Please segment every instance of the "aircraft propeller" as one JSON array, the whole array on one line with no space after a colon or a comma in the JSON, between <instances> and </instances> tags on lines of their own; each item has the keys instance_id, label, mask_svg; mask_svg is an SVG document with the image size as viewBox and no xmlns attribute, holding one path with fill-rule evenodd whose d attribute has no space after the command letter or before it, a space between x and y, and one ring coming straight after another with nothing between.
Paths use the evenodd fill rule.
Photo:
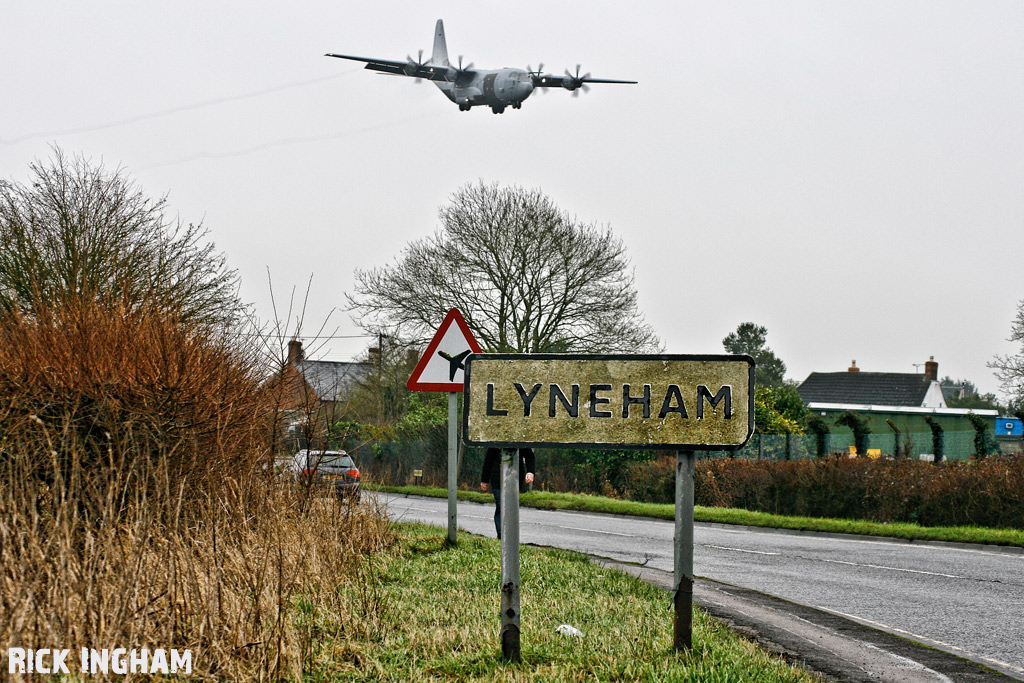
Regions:
<instances>
[{"instance_id":1,"label":"aircraft propeller","mask_svg":"<svg viewBox=\"0 0 1024 683\"><path fill-rule=\"evenodd\" d=\"M591 74L588 72L581 77L579 73L581 68L581 64L577 64L575 75L571 73L568 69L564 70L566 75L563 79L563 87L571 91L573 97L578 97L580 90L584 92L589 92L590 88L586 85L585 80L590 78Z\"/></svg>"},{"instance_id":2,"label":"aircraft propeller","mask_svg":"<svg viewBox=\"0 0 1024 683\"><path fill-rule=\"evenodd\" d=\"M534 71L530 65L527 65L527 72L534 80L535 85L538 80L542 77L544 64L540 62L536 71ZM538 88L537 91L541 92L546 96L548 92L548 88Z\"/></svg>"},{"instance_id":3,"label":"aircraft propeller","mask_svg":"<svg viewBox=\"0 0 1024 683\"><path fill-rule=\"evenodd\" d=\"M404 73L408 76L413 76L422 68L427 64L423 60L423 51L421 48L418 53L418 59L414 61L411 55L407 55L407 63L403 68ZM422 78L417 78L415 82L421 82Z\"/></svg>"},{"instance_id":4,"label":"aircraft propeller","mask_svg":"<svg viewBox=\"0 0 1024 683\"><path fill-rule=\"evenodd\" d=\"M446 80L450 82L455 82L464 73L473 69L474 65L471 61L465 68L463 65L463 55L458 55L458 66L456 67L449 65L445 75Z\"/></svg>"}]
</instances>

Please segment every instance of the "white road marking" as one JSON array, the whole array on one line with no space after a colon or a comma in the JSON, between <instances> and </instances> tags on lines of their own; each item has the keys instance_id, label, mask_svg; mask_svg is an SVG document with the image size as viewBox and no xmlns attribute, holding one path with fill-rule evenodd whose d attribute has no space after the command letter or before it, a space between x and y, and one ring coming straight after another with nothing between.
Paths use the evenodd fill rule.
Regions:
<instances>
[{"instance_id":1,"label":"white road marking","mask_svg":"<svg viewBox=\"0 0 1024 683\"><path fill-rule=\"evenodd\" d=\"M835 614L855 621L882 629L893 633L902 635L918 642L932 645L948 651L961 653L971 659L983 660L991 664L1024 675L1024 669L999 660L975 653L948 643L924 636L879 622L823 607L814 608Z\"/></svg>"},{"instance_id":2,"label":"white road marking","mask_svg":"<svg viewBox=\"0 0 1024 683\"><path fill-rule=\"evenodd\" d=\"M739 606L734 602L730 604L704 596L704 601L745 616L756 623L767 623L760 610L780 616L781 620L774 622L772 626L829 653L866 673L872 673L865 666L871 664L869 657L854 657L828 646L829 638L837 639L851 643L860 648L870 649L880 655L896 661L899 669L923 672L941 683L953 683L949 677L918 662L849 635L837 633L834 629L772 607L765 606L755 607L754 613ZM792 619L803 631L788 627L784 622ZM725 590L718 589L724 594L729 596L735 600L743 600Z\"/></svg>"},{"instance_id":3,"label":"white road marking","mask_svg":"<svg viewBox=\"0 0 1024 683\"><path fill-rule=\"evenodd\" d=\"M815 561L868 568L918 574L964 580L973 580L968 577L928 571L893 567L878 565L820 558L809 558L801 557L801 559L808 559Z\"/></svg>"},{"instance_id":4,"label":"white road marking","mask_svg":"<svg viewBox=\"0 0 1024 683\"><path fill-rule=\"evenodd\" d=\"M632 534L621 533L584 528L582 528L563 526L558 525L557 528L569 530L580 531L599 534L633 538L636 537Z\"/></svg>"},{"instance_id":5,"label":"white road marking","mask_svg":"<svg viewBox=\"0 0 1024 683\"><path fill-rule=\"evenodd\" d=\"M725 529L726 523L711 522L707 523L695 522L695 527L711 528L719 532L737 534L781 535L799 538L821 538L825 540L846 543L889 546L896 545L909 545L919 549L941 552L949 551L954 552L986 555L1004 558L1012 555L1008 553L1004 553L981 549L956 547L944 545L930 544L924 538L913 541L893 537L889 540L874 540L863 538L843 538L832 535L816 536L813 532L804 534L794 530L752 527L744 527L740 529ZM1024 554L1020 554L1019 559L1024 563Z\"/></svg>"},{"instance_id":6,"label":"white road marking","mask_svg":"<svg viewBox=\"0 0 1024 683\"><path fill-rule=\"evenodd\" d=\"M724 546L705 544L700 544L704 547L735 552L772 556L777 555L781 555L781 553L776 552L760 551L728 547Z\"/></svg>"},{"instance_id":7,"label":"white road marking","mask_svg":"<svg viewBox=\"0 0 1024 683\"><path fill-rule=\"evenodd\" d=\"M891 657L904 664L903 668L918 671L922 671L931 674L939 680L948 683L953 683L951 678L914 660L880 648L871 643L863 642L864 646L875 650Z\"/></svg>"},{"instance_id":8,"label":"white road marking","mask_svg":"<svg viewBox=\"0 0 1024 683\"><path fill-rule=\"evenodd\" d=\"M403 514L413 511L428 513L434 515L443 515L447 513L445 511L407 505L401 508ZM491 517L463 513L458 515L460 518L481 519L491 519Z\"/></svg>"},{"instance_id":9,"label":"white road marking","mask_svg":"<svg viewBox=\"0 0 1024 683\"><path fill-rule=\"evenodd\" d=\"M975 580L968 577L929 571L894 567L888 566L820 558L815 558L798 555L792 555L791 557L808 561L838 564L843 565L900 572L927 575L962 580ZM778 552L772 552L751 550L710 544L699 544L704 547L734 552L772 556L783 554Z\"/></svg>"}]
</instances>

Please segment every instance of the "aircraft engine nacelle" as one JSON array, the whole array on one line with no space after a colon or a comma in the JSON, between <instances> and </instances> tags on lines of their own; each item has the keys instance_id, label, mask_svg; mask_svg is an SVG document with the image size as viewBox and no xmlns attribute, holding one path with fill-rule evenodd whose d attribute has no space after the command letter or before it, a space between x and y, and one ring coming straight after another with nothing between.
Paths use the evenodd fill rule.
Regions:
<instances>
[{"instance_id":1,"label":"aircraft engine nacelle","mask_svg":"<svg viewBox=\"0 0 1024 683\"><path fill-rule=\"evenodd\" d=\"M445 77L448 82L455 82L458 77L459 71L455 67L449 66L445 72Z\"/></svg>"},{"instance_id":2,"label":"aircraft engine nacelle","mask_svg":"<svg viewBox=\"0 0 1024 683\"><path fill-rule=\"evenodd\" d=\"M410 61L405 64L403 68L405 75L411 77L415 75L419 67L416 63Z\"/></svg>"},{"instance_id":3,"label":"aircraft engine nacelle","mask_svg":"<svg viewBox=\"0 0 1024 683\"><path fill-rule=\"evenodd\" d=\"M562 86L566 89L570 91L574 91L579 85L578 81L574 78L568 75L561 78Z\"/></svg>"}]
</instances>

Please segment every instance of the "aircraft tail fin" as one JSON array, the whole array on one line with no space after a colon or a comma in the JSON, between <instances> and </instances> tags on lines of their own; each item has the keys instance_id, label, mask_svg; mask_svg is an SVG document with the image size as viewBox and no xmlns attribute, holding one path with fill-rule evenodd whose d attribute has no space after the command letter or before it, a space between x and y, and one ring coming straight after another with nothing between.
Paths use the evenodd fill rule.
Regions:
<instances>
[{"instance_id":1,"label":"aircraft tail fin","mask_svg":"<svg viewBox=\"0 0 1024 683\"><path fill-rule=\"evenodd\" d=\"M443 22L440 18L436 24L434 38L433 51L430 63L437 66L446 66L450 65L448 57Z\"/></svg>"}]
</instances>

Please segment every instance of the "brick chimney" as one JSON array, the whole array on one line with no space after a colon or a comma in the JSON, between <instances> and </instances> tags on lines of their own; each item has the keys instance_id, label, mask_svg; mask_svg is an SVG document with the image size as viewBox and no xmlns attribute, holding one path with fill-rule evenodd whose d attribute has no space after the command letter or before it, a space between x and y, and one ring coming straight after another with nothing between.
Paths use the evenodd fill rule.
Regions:
<instances>
[{"instance_id":1,"label":"brick chimney","mask_svg":"<svg viewBox=\"0 0 1024 683\"><path fill-rule=\"evenodd\" d=\"M938 363L934 361L934 356L930 356L929 361L924 364L924 376L926 380L933 381L937 381L938 373Z\"/></svg>"},{"instance_id":2,"label":"brick chimney","mask_svg":"<svg viewBox=\"0 0 1024 683\"><path fill-rule=\"evenodd\" d=\"M288 342L288 362L292 364L298 363L304 359L304 353L301 341L293 339Z\"/></svg>"},{"instance_id":3,"label":"brick chimney","mask_svg":"<svg viewBox=\"0 0 1024 683\"><path fill-rule=\"evenodd\" d=\"M861 369L856 366L856 362L857 361L853 360L851 361L851 365L848 369L848 372L854 373L855 372L859 372L860 370Z\"/></svg>"},{"instance_id":4,"label":"brick chimney","mask_svg":"<svg viewBox=\"0 0 1024 683\"><path fill-rule=\"evenodd\" d=\"M382 355L380 347L370 347L368 350L368 362L375 367L382 367Z\"/></svg>"}]
</instances>

